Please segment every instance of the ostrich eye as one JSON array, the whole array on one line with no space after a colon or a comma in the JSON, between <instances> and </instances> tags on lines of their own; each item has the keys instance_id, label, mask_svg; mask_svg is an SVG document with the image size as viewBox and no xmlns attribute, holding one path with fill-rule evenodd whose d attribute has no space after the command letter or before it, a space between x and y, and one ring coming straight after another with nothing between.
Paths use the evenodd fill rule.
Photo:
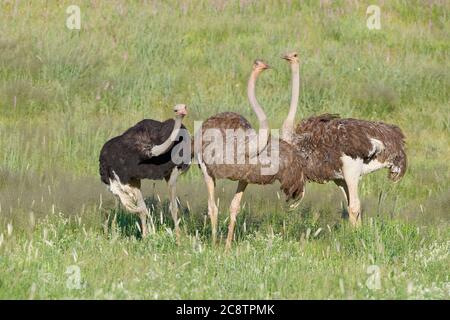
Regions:
<instances>
[{"instance_id":1,"label":"ostrich eye","mask_svg":"<svg viewBox=\"0 0 450 320\"><path fill-rule=\"evenodd\" d=\"M294 54L294 57L297 57L297 54Z\"/></svg>"}]
</instances>

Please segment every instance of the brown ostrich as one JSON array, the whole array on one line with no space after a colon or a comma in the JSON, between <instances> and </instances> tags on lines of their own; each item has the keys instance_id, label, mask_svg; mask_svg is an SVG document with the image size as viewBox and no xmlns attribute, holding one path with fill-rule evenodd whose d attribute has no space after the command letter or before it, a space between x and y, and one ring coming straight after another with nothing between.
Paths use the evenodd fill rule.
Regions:
<instances>
[{"instance_id":1,"label":"brown ostrich","mask_svg":"<svg viewBox=\"0 0 450 320\"><path fill-rule=\"evenodd\" d=\"M240 163L234 154L231 163L218 163L204 158L210 149L216 147L216 152L224 154L228 151L220 140L205 141L209 130L218 131L219 136L226 137L228 131L233 130L247 132L253 130L249 122L241 115L231 112L220 113L209 118L203 123L201 128L196 134L196 146L194 151L206 183L208 194L208 214L211 220L212 228L212 242L216 242L218 208L215 203L214 191L216 179L226 179L238 181L238 186L230 206L230 219L226 244L226 248L229 249L233 240L236 217L240 209L240 203L244 192L248 184L271 184L278 180L281 184L281 189L288 199L298 200L303 194L303 176L301 158L297 156L295 148L282 140L278 145L278 140L269 139L267 117L255 97L255 85L258 75L270 67L261 60L256 60L248 83L248 97L252 107L259 120L260 128L258 135L258 143L256 144L250 139L246 139L244 143L236 136L227 141L227 146L231 146L233 150L244 151L245 163ZM271 156L274 156L277 163L278 170L268 173L263 173L262 169L266 166L261 159L257 159L263 152L271 149ZM202 139L200 148L198 146L198 139ZM254 145L258 146L256 151Z\"/></svg>"},{"instance_id":2,"label":"brown ostrich","mask_svg":"<svg viewBox=\"0 0 450 320\"><path fill-rule=\"evenodd\" d=\"M180 129L186 129L182 124L183 117L187 114L187 107L183 104L174 106L175 118L162 122L150 119L143 120L127 130L121 135L106 142L101 151L99 160L101 181L108 185L110 191L117 197L128 211L139 214L141 222L141 232L143 237L147 236L148 232L146 220L148 213L140 188L142 179L160 180L164 179L168 182L170 198L170 210L175 226L177 241L179 241L179 222L177 217L176 184L177 177L189 168L189 163L174 163L171 152L186 136L180 135Z\"/></svg>"},{"instance_id":3,"label":"brown ostrich","mask_svg":"<svg viewBox=\"0 0 450 320\"><path fill-rule=\"evenodd\" d=\"M389 178L395 182L399 180L404 174L407 166L407 158L404 150L405 144L405 138L399 127L381 122L369 121L349 118L343 119L337 115L325 114L302 120L294 129L294 120L298 104L300 79L298 54L294 52L282 56L290 63L292 74L292 97L289 113L283 125L281 136L296 147L303 160L305 178L310 181L321 183L332 180L343 192L347 202L350 223L355 226L361 224L361 211L358 193L358 182L362 176L383 168L389 168Z\"/></svg>"}]
</instances>

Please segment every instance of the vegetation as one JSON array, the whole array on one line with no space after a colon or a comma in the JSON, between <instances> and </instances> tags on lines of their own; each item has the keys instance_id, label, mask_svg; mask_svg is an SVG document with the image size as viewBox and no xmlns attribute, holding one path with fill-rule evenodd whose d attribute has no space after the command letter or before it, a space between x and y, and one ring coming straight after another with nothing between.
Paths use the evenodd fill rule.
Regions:
<instances>
[{"instance_id":1,"label":"vegetation","mask_svg":"<svg viewBox=\"0 0 450 320\"><path fill-rule=\"evenodd\" d=\"M0 3L0 298L329 298L334 299L377 298L449 298L450 192L450 78L449 7L445 1L381 1L381 30L369 30L366 25L368 1L316 1L186 0L21 2L11 0ZM245 205L238 219L235 247L227 255L221 242L215 247L210 245L205 188L199 170L194 166L180 180L183 238L181 246L175 245L164 183L145 182L144 190L153 219L153 234L147 239L139 239L135 218L122 212L98 178L98 154L104 142L144 118L164 119L172 117L172 105L185 102L191 109L185 123L192 133L196 121L222 111L237 111L256 124L244 88L254 58L265 58L274 68L258 83L258 96L274 129L280 126L288 110L290 94L290 72L280 53L294 49L300 51L302 83L299 118L324 112L338 113L342 116L384 121L399 125L407 137L408 171L399 184L392 184L382 171L368 176L360 186L366 224L359 230L352 230L342 220L341 194L334 185L308 185L305 199L296 211L288 212L276 186L251 186L244 197ZM227 207L235 184L220 181L220 234L224 238L227 222ZM81 30L68 30L66 8L74 3L81 8ZM118 216L118 226L106 228L114 215ZM79 269L80 283L75 279Z\"/></svg>"}]
</instances>

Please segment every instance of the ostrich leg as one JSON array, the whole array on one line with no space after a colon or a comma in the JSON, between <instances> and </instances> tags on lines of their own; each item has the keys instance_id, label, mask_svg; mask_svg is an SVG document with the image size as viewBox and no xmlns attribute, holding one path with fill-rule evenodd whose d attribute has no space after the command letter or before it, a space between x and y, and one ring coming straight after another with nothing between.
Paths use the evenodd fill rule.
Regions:
<instances>
[{"instance_id":1,"label":"ostrich leg","mask_svg":"<svg viewBox=\"0 0 450 320\"><path fill-rule=\"evenodd\" d=\"M141 184L139 180L133 180L128 184L122 184L119 179L110 179L110 186L111 192L119 198L122 204L129 212L138 214L141 221L141 229L142 237L146 237L148 234L148 230L146 220L148 212L140 189Z\"/></svg>"},{"instance_id":2,"label":"ostrich leg","mask_svg":"<svg viewBox=\"0 0 450 320\"><path fill-rule=\"evenodd\" d=\"M233 239L235 223L236 223L236 217L240 209L240 203L244 192L248 184L248 183L243 181L239 181L238 186L230 206L230 221L228 229L228 234L226 244L226 250L229 250L231 248L231 244Z\"/></svg>"},{"instance_id":3,"label":"ostrich leg","mask_svg":"<svg viewBox=\"0 0 450 320\"><path fill-rule=\"evenodd\" d=\"M145 206L145 202L142 200L143 205L140 205L139 218L140 216L141 224L141 228L142 236L143 238L147 237L148 233L147 220L146 222L147 214L147 209ZM146 208L141 208L144 207Z\"/></svg>"},{"instance_id":4,"label":"ostrich leg","mask_svg":"<svg viewBox=\"0 0 450 320\"><path fill-rule=\"evenodd\" d=\"M143 238L147 237L148 233L147 220L148 211L141 191L140 189L141 185L141 180L133 180L130 184L130 193L133 199L132 204L136 204L130 208L127 207L128 210L133 211L138 213L141 221L141 230Z\"/></svg>"},{"instance_id":5,"label":"ostrich leg","mask_svg":"<svg viewBox=\"0 0 450 320\"><path fill-rule=\"evenodd\" d=\"M358 184L362 168L360 163L356 160L348 160L348 158L343 161L343 173L346 185L347 185L348 199L348 208L349 220L352 225L356 227L361 225L361 214L360 201L358 195Z\"/></svg>"},{"instance_id":6,"label":"ostrich leg","mask_svg":"<svg viewBox=\"0 0 450 320\"><path fill-rule=\"evenodd\" d=\"M179 221L177 216L178 212L178 208L176 194L176 181L180 173L180 171L175 167L172 171L167 181L168 183L170 198L170 204L169 206L174 223L175 227L175 231L177 244L180 244L180 238Z\"/></svg>"},{"instance_id":7,"label":"ostrich leg","mask_svg":"<svg viewBox=\"0 0 450 320\"><path fill-rule=\"evenodd\" d=\"M215 244L217 235L217 227L218 209L215 203L215 196L214 192L215 186L215 182L214 178L209 175L206 167L204 163L199 160L199 164L203 174L205 182L207 186L208 196L208 214L211 220L212 234L212 243Z\"/></svg>"}]
</instances>

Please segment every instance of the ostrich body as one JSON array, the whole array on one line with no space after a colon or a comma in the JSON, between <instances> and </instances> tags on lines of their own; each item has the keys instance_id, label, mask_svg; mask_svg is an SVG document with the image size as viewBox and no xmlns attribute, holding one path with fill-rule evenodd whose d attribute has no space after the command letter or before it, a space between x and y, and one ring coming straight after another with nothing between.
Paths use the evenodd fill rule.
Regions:
<instances>
[{"instance_id":1,"label":"ostrich body","mask_svg":"<svg viewBox=\"0 0 450 320\"><path fill-rule=\"evenodd\" d=\"M358 194L358 182L363 175L384 168L389 168L389 178L394 181L398 181L405 173L407 165L406 154L404 150L405 138L399 127L381 122L369 121L349 118L343 119L337 115L325 114L303 120L292 130L298 103L299 87L300 82L299 71L299 61L298 56L295 52L282 57L290 63L292 74L292 98L289 114L283 125L282 137L296 147L304 163L304 172L306 180L321 183L329 181L335 182L343 192L347 202L349 219L353 226L361 224L361 215L360 202Z\"/></svg>"},{"instance_id":2,"label":"ostrich body","mask_svg":"<svg viewBox=\"0 0 450 320\"><path fill-rule=\"evenodd\" d=\"M176 118L162 122L150 119L143 120L127 130L121 135L106 142L101 150L99 161L100 165L100 174L102 182L109 186L110 191L116 196L128 211L139 214L141 222L141 231L144 238L148 233L146 220L148 213L140 188L142 179L160 180L164 179L168 182L170 198L170 211L175 224L175 229L178 242L179 230L177 215L176 190L176 181L178 176L189 168L189 164L185 163L177 164L172 161L171 153L174 147L181 143L182 139L178 138L180 129L186 129L182 124L182 120L187 113L187 106L178 104L174 109Z\"/></svg>"},{"instance_id":3,"label":"ostrich body","mask_svg":"<svg viewBox=\"0 0 450 320\"><path fill-rule=\"evenodd\" d=\"M215 203L214 191L216 179L225 179L238 181L238 186L230 206L230 219L226 244L226 248L229 249L233 239L236 217L240 209L240 203L244 192L248 184L269 184L279 181L282 189L288 199L297 199L303 196L303 176L301 158L297 156L295 148L282 140L279 144L279 158L279 170L272 174L261 174L262 165L260 161L252 165L250 160L259 153L252 152L250 142L246 141L250 151L245 154L246 159L245 164L240 164L234 160L232 164L223 164L209 163L202 160L206 149L215 142L203 142L200 150L195 150L196 155L207 186L208 196L208 214L211 220L212 228L212 239L215 244L216 237L218 208ZM256 60L253 69L248 85L248 96L253 109L257 115L260 125L258 145L259 151L264 149L271 150L272 143L269 139L267 119L255 96L255 85L258 75L269 67L260 60ZM219 130L222 136L226 136L226 130L252 130L250 123L241 115L231 112L225 112L212 116L206 120L197 134L201 134L203 138L208 129ZM234 149L239 148L239 141L235 138L232 143Z\"/></svg>"}]
</instances>

